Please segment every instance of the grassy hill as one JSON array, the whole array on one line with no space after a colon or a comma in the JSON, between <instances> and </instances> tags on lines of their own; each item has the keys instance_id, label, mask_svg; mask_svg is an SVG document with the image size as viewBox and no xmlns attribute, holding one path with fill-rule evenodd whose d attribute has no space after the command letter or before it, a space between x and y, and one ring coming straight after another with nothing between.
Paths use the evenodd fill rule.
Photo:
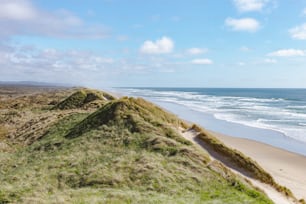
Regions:
<instances>
[{"instance_id":1,"label":"grassy hill","mask_svg":"<svg viewBox=\"0 0 306 204\"><path fill-rule=\"evenodd\" d=\"M70 109L94 107L100 107L104 105L106 101L115 99L113 96L104 92L91 90L86 89L82 89L77 91L56 105L53 109L58 109L63 110Z\"/></svg>"},{"instance_id":2,"label":"grassy hill","mask_svg":"<svg viewBox=\"0 0 306 204\"><path fill-rule=\"evenodd\" d=\"M63 105L50 105L50 101L54 93L44 96L47 100L33 110L29 106L14 108L1 108L3 118L10 111L22 112L21 116L12 115L10 119L12 123L19 121L18 127L22 127L30 121L26 119L39 118L32 121L31 125L42 127L43 121L47 121L38 135L19 134L6 120L1 120L0 130L6 128L1 135L0 142L0 203L272 203L266 196L252 187L245 181L235 176L225 167L220 162L210 161L208 154L193 145L182 137L178 131L178 127L188 127L175 116L142 99L128 98L115 99L109 97L102 107L97 109L83 109L88 93L84 94L79 101L67 109L58 107ZM59 101L75 101L76 95L81 95L84 91L78 91L67 97L71 90L63 91ZM31 118L26 118L23 114L31 114ZM14 100L21 99L17 96ZM38 119L45 118L42 122ZM7 147L1 149L1 145ZM32 138L30 143L28 138Z\"/></svg>"}]
</instances>

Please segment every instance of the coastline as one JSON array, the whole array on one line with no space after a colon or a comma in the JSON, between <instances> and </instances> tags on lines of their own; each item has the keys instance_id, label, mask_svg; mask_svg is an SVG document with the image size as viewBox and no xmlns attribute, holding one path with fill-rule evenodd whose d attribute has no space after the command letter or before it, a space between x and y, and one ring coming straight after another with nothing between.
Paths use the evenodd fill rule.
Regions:
<instances>
[{"instance_id":1,"label":"coastline","mask_svg":"<svg viewBox=\"0 0 306 204\"><path fill-rule=\"evenodd\" d=\"M166 110L171 112L184 120L200 125L210 132L217 138L227 146L237 150L254 160L269 173L270 173L277 183L290 189L296 198L306 200L306 179L305 175L306 163L306 154L305 145L286 137L280 133L272 130L261 129L228 122L216 119L211 115L195 111L174 103L151 100L154 103ZM110 91L118 97L122 96L125 94L115 91Z\"/></svg>"},{"instance_id":2,"label":"coastline","mask_svg":"<svg viewBox=\"0 0 306 204\"><path fill-rule=\"evenodd\" d=\"M118 92L128 96L141 97L154 103L174 113L183 119L191 121L204 127L207 129L235 137L251 139L306 156L306 151L305 128L303 128L306 111L300 109L304 103L296 102L294 98L299 98L296 92L289 92L285 94L278 94L281 92L268 92L264 88L263 93L256 91L258 89L242 89L242 92L237 89L220 89L202 89L196 88L192 89L184 88L116 88L109 88L114 92ZM261 121L271 121L271 123L267 122L258 122Z\"/></svg>"},{"instance_id":3,"label":"coastline","mask_svg":"<svg viewBox=\"0 0 306 204\"><path fill-rule=\"evenodd\" d=\"M258 128L251 128L247 127L243 130L241 125L237 125L232 129L240 134L238 135L240 136L224 134L216 131L207 130L210 132L217 138L227 146L237 150L254 160L269 173L270 173L277 183L290 189L297 198L306 200L306 179L305 175L306 163L306 156L295 152L289 151L283 148L252 139L245 137L241 137L248 134L250 129L254 135L260 131L262 131L261 134L274 134L272 139L270 142L276 141L280 136L274 133L276 131L258 130ZM175 104L170 107L168 103L162 103L157 101L153 101L154 103L171 112L178 115L182 119L198 124L207 129L207 125L203 124L203 117L193 111ZM222 125L222 122L216 122L217 119L208 118L209 125ZM225 124L230 127L233 125L225 121L223 124Z\"/></svg>"},{"instance_id":4,"label":"coastline","mask_svg":"<svg viewBox=\"0 0 306 204\"><path fill-rule=\"evenodd\" d=\"M187 107L173 103L169 102L164 102L153 100L150 101L169 111L173 113L184 120L191 121L203 127L208 130L220 133L224 135L228 135L235 138L241 138L248 139L270 145L274 147L278 148L297 154L301 155L306 156L306 143L304 143L288 137L281 133L274 130L256 128L240 124L214 118L214 116L205 113L199 112L192 110ZM149 97L145 99L150 100Z\"/></svg>"},{"instance_id":5,"label":"coastline","mask_svg":"<svg viewBox=\"0 0 306 204\"><path fill-rule=\"evenodd\" d=\"M217 138L227 146L236 149L254 160L268 172L272 175L276 182L290 189L297 198L306 200L306 177L303 175L306 168L306 156L302 144L300 148L296 149L296 147L299 143L285 137L280 133L270 130L248 127L238 124L231 123L227 121L223 121L213 118L213 116L203 114L189 109L180 105L176 104L157 101L151 101L164 109L173 113L183 119L199 125L207 129ZM291 142L291 146L286 146L284 147L281 145L285 140ZM255 136L256 140L249 138L250 134ZM233 134L227 135L229 128ZM211 131L211 127L218 130L216 131ZM121 96L124 94L116 93L117 96ZM220 132L220 126L223 127ZM202 123L204 119L206 123ZM270 137L263 137L267 135Z\"/></svg>"},{"instance_id":6,"label":"coastline","mask_svg":"<svg viewBox=\"0 0 306 204\"><path fill-rule=\"evenodd\" d=\"M224 134L216 131L207 130L210 132L217 138L227 146L237 150L256 161L259 165L269 173L270 173L277 183L290 189L296 198L306 200L306 179L305 175L306 163L306 156L297 152L290 151L284 148L278 147L270 144L245 137L249 133L248 129L255 135L259 132L265 135L271 133L273 137L269 142L277 141L281 135L278 135L276 131L263 130L257 129L259 128L246 127L242 130L243 125L236 125L233 130L240 134L238 135L240 136ZM203 124L203 114L196 114L197 112L193 111L179 105L155 101L152 102L166 110L171 112L184 120L198 124L206 129L207 125ZM230 128L234 124L231 124L226 121L216 122L217 119L212 120L212 118L206 118L210 124L215 126L225 124ZM296 144L291 147L294 148ZM290 140L288 138L282 138ZM210 117L206 115L205 117Z\"/></svg>"},{"instance_id":7,"label":"coastline","mask_svg":"<svg viewBox=\"0 0 306 204\"><path fill-rule=\"evenodd\" d=\"M225 121L218 121L207 115L203 118L203 114L200 114L185 107L179 105L155 101L153 102L165 109L177 115L181 118L206 128L217 138L227 146L237 150L256 161L261 166L269 173L270 173L277 183L290 189L297 198L306 200L306 179L305 175L306 163L306 156L298 152L294 152L284 148L278 147L277 141L282 135L274 131L264 130L266 129L261 130L257 128L247 127L243 127L242 125L232 124ZM207 120L208 126L225 125L229 128L233 127L232 132L240 133L237 135L230 135L222 133L218 131L212 131L203 123L203 119ZM273 135L269 142L274 145L260 141L260 139L266 139L269 137L262 138L258 137L257 133L270 136L269 133ZM257 136L258 141L246 137L244 137L250 133ZM283 137L283 140L287 140L292 142L290 138ZM297 144L295 142L291 148L295 148ZM247 131L251 130L251 132ZM281 142L285 141L278 141Z\"/></svg>"}]
</instances>

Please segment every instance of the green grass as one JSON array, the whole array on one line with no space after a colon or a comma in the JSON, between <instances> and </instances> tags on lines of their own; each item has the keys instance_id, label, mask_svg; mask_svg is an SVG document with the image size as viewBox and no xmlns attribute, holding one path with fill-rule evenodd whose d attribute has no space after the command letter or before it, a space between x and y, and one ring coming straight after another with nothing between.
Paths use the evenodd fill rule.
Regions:
<instances>
[{"instance_id":1,"label":"green grass","mask_svg":"<svg viewBox=\"0 0 306 204\"><path fill-rule=\"evenodd\" d=\"M173 132L173 127L179 127L182 123L177 117L171 114L164 111L158 107L142 99L128 98L123 98L108 103L96 112L92 114L79 124L73 128L71 132L66 137L71 138L76 137L90 130L95 129L104 124L127 128L130 132L145 133L150 133L158 135L165 135L170 138L174 139L180 142L180 143L191 144L191 143L183 138L174 131Z\"/></svg>"},{"instance_id":2,"label":"green grass","mask_svg":"<svg viewBox=\"0 0 306 204\"><path fill-rule=\"evenodd\" d=\"M272 203L267 197L253 188L247 183L241 180L227 170L221 165L212 164L208 156L174 131L173 127L178 125L182 122L174 116L141 99L125 98L108 103L91 115L78 113L67 116L51 127L46 134L33 144L10 153L0 154L0 203L12 202L19 203L159 203Z\"/></svg>"},{"instance_id":3,"label":"green grass","mask_svg":"<svg viewBox=\"0 0 306 204\"><path fill-rule=\"evenodd\" d=\"M85 107L87 106L100 107L108 100L114 100L115 98L109 94L108 94L104 92L86 89L80 89L62 101L55 105L53 109L61 109L59 110L73 109Z\"/></svg>"}]
</instances>

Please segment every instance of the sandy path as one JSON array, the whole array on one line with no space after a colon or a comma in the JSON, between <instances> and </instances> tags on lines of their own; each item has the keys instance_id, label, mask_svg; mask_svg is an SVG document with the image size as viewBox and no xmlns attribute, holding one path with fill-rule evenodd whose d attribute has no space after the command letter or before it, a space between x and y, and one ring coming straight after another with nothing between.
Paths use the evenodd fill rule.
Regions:
<instances>
[{"instance_id":1,"label":"sandy path","mask_svg":"<svg viewBox=\"0 0 306 204\"><path fill-rule=\"evenodd\" d=\"M234 173L238 174L243 177L249 180L254 186L259 188L263 190L266 194L274 203L279 204L294 204L294 202L290 200L285 196L277 191L272 187L259 181L246 176L238 171L233 169L230 167L229 167ZM196 132L192 131L187 131L183 133L182 134L183 137L188 140L199 146L201 148L205 150L206 152L207 145L206 147L205 143L200 140L196 138ZM210 150L210 155L212 160L217 159L214 157L218 157L218 160L224 163L221 158L223 158L215 152L212 156L211 152L212 153Z\"/></svg>"}]
</instances>

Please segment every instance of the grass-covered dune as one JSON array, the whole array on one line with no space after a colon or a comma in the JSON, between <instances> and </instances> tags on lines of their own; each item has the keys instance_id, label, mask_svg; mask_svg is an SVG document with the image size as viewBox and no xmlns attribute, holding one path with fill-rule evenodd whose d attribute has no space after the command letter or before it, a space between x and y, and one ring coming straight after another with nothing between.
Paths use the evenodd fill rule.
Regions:
<instances>
[{"instance_id":1,"label":"grass-covered dune","mask_svg":"<svg viewBox=\"0 0 306 204\"><path fill-rule=\"evenodd\" d=\"M220 160L225 161L226 165L241 172L243 170L244 174L251 178L253 178L262 182L270 185L274 187L278 191L289 197L294 198L292 192L287 188L276 183L272 176L261 167L257 162L246 156L237 150L228 147L216 138L210 133L196 125L194 125L189 129L197 131L197 137L202 141L208 146L207 150L213 154L214 151L216 157L220 157Z\"/></svg>"},{"instance_id":2,"label":"grass-covered dune","mask_svg":"<svg viewBox=\"0 0 306 204\"><path fill-rule=\"evenodd\" d=\"M30 143L14 142L15 137L9 137L1 136L0 143L9 146L9 150L0 150L0 203L266 203L273 203L265 195L251 186L245 181L231 173L225 166L218 162L210 160L209 155L183 138L178 131L179 127L187 127L184 123L175 116L142 99L126 98L118 99L110 98L102 107L95 110L91 109L79 111L76 106L71 110L63 110L44 104L43 109L32 111L33 115L42 117L51 113L56 115L58 119L49 124L37 139ZM7 127L6 121L2 121L0 126ZM65 96L70 100L72 96ZM26 111L19 108L18 111Z\"/></svg>"},{"instance_id":3,"label":"grass-covered dune","mask_svg":"<svg viewBox=\"0 0 306 204\"><path fill-rule=\"evenodd\" d=\"M81 89L75 92L67 98L57 104L54 108L54 109L58 109L62 110L89 107L101 107L106 101L116 99L111 95L109 94L104 92L91 90L87 89Z\"/></svg>"}]
</instances>

